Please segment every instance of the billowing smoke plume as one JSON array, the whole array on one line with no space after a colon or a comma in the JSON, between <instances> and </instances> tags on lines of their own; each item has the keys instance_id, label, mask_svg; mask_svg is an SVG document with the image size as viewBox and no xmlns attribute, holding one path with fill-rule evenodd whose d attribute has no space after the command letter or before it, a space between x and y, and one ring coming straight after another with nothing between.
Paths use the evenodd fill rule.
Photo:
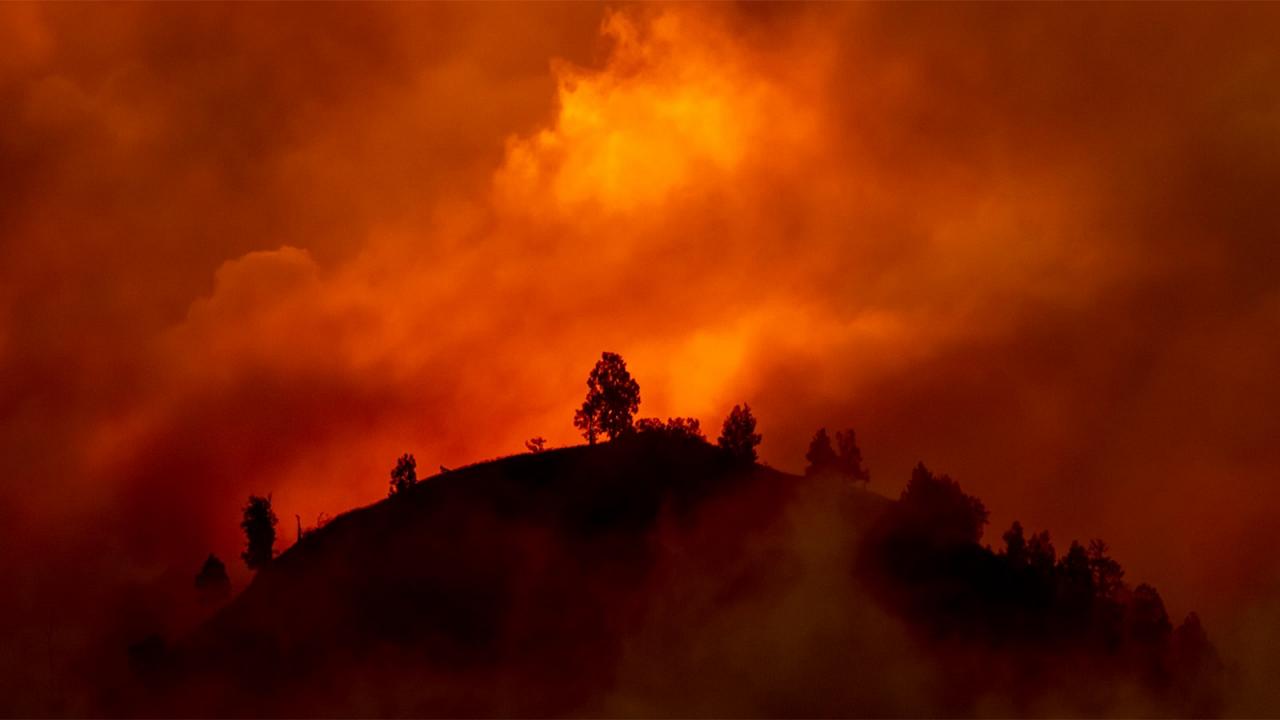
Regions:
<instances>
[{"instance_id":1,"label":"billowing smoke plume","mask_svg":"<svg viewBox=\"0 0 1280 720\"><path fill-rule=\"evenodd\" d=\"M565 445L586 368L604 347L624 353L643 387L643 414L696 416L712 427L734 403L749 399L761 420L763 460L795 468L816 425L856 426L880 489L895 495L918 459L947 468L994 508L997 528L1015 517L1068 537L1106 537L1132 573L1157 583L1175 612L1201 608L1215 635L1248 639L1278 625L1271 520L1279 509L1275 364L1280 357L1277 216L1269 189L1279 184L1280 58L1272 39L1280 18L1272 7L643 7L72 7L11 5L0 16L0 407L6 592L0 671L27 713L64 694L86 650L164 624L208 552L238 556L237 511L247 494L271 492L283 517L313 518L381 497L393 458L411 450L429 467L510 453L535 434ZM1274 651L1240 649L1245 665L1275 667Z\"/></svg>"}]
</instances>

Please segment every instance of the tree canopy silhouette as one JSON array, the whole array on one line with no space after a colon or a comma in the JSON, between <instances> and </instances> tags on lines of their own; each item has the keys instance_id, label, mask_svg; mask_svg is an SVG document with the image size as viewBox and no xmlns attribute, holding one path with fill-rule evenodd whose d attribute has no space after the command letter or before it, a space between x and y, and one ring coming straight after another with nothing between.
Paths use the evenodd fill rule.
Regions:
<instances>
[{"instance_id":1,"label":"tree canopy silhouette","mask_svg":"<svg viewBox=\"0 0 1280 720\"><path fill-rule=\"evenodd\" d=\"M853 430L837 431L835 448L825 428L819 428L810 443L806 456L808 463L804 473L808 476L829 473L839 474L855 482L869 482L869 474L863 465L861 451L856 442L856 435Z\"/></svg>"},{"instance_id":2,"label":"tree canopy silhouette","mask_svg":"<svg viewBox=\"0 0 1280 720\"><path fill-rule=\"evenodd\" d=\"M595 364L587 380L588 392L583 404L575 413L574 424L590 444L594 444L600 434L606 434L611 440L633 431L633 417L638 408L640 400L639 385L631 376L622 357L614 352L603 352L600 360Z\"/></svg>"},{"instance_id":3,"label":"tree canopy silhouette","mask_svg":"<svg viewBox=\"0 0 1280 720\"><path fill-rule=\"evenodd\" d=\"M274 545L278 520L271 507L271 494L265 497L250 495L248 501L243 510L242 528L246 536L246 548L241 557L250 569L257 570L269 563L274 556Z\"/></svg>"},{"instance_id":4,"label":"tree canopy silhouette","mask_svg":"<svg viewBox=\"0 0 1280 720\"><path fill-rule=\"evenodd\" d=\"M806 477L834 470L837 466L837 456L825 428L819 428L812 439L805 457L808 462L805 472Z\"/></svg>"},{"instance_id":5,"label":"tree canopy silhouette","mask_svg":"<svg viewBox=\"0 0 1280 720\"><path fill-rule=\"evenodd\" d=\"M406 453L398 459L390 474L390 483L389 496L393 496L406 490L417 483L416 468L416 461L412 453Z\"/></svg>"},{"instance_id":6,"label":"tree canopy silhouette","mask_svg":"<svg viewBox=\"0 0 1280 720\"><path fill-rule=\"evenodd\" d=\"M754 462L757 458L756 448L762 440L762 436L755 432L756 422L748 404L744 403L740 406L735 405L724 422L721 434L717 441L718 445L726 451L736 460L743 462Z\"/></svg>"},{"instance_id":7,"label":"tree canopy silhouette","mask_svg":"<svg viewBox=\"0 0 1280 720\"><path fill-rule=\"evenodd\" d=\"M999 553L979 544L988 515L985 506L946 475L935 475L920 463L898 502L879 518L860 550L859 570L887 607L907 617L927 641L972 652L1014 653L1013 680L1024 688L1057 671L1077 685L1092 678L1108 683L1127 680L1141 684L1164 703L1162 713L1187 712L1194 716L1211 716L1220 710L1224 667L1193 613L1175 631L1158 591L1145 583L1131 590L1124 581L1124 571L1101 540L1074 543L1058 558L1046 531L1029 536L1016 520L1003 535L1004 547ZM1087 658L1087 664L1053 664L1049 658ZM960 682L981 684L994 681L979 672Z\"/></svg>"},{"instance_id":8,"label":"tree canopy silhouette","mask_svg":"<svg viewBox=\"0 0 1280 720\"><path fill-rule=\"evenodd\" d=\"M963 492L959 485L947 475L935 475L922 464L918 463L894 510L901 515L899 522L918 538L939 546L978 543L988 518L988 511L980 500Z\"/></svg>"},{"instance_id":9,"label":"tree canopy silhouette","mask_svg":"<svg viewBox=\"0 0 1280 720\"><path fill-rule=\"evenodd\" d=\"M643 434L657 434L673 438L680 438L702 440L706 440L700 428L700 422L697 418L687 417L668 418L665 422L658 418L640 418L635 424L636 431Z\"/></svg>"},{"instance_id":10,"label":"tree canopy silhouette","mask_svg":"<svg viewBox=\"0 0 1280 720\"><path fill-rule=\"evenodd\" d=\"M862 452L857 444L856 435L853 429L838 431L836 435L837 465L841 473L854 482L868 483L871 475L863 465Z\"/></svg>"},{"instance_id":11,"label":"tree canopy silhouette","mask_svg":"<svg viewBox=\"0 0 1280 720\"><path fill-rule=\"evenodd\" d=\"M230 581L224 564L215 554L209 554L195 578L195 585L202 603L217 603L226 598L230 592Z\"/></svg>"}]
</instances>

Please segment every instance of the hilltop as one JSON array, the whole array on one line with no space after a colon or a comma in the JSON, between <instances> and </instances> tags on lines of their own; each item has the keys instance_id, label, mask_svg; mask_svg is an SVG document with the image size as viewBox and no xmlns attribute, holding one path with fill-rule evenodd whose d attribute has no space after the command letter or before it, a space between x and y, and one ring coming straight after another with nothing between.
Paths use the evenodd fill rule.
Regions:
<instances>
[{"instance_id":1,"label":"hilltop","mask_svg":"<svg viewBox=\"0 0 1280 720\"><path fill-rule=\"evenodd\" d=\"M263 569L245 590L191 636L172 645L147 668L146 712L225 715L447 715L691 711L702 701L697 688L672 688L691 679L667 677L690 638L724 617L764 612L763 608L803 585L796 573L806 572L802 535L815 527L807 517L822 506L840 528L863 528L889 504L884 498L831 480L815 480L736 460L701 440L644 433L599 445L572 447L510 457L441 473L378 503L343 514L305 537ZM833 572L848 582L849 556ZM651 696L630 684L652 684Z\"/></svg>"},{"instance_id":2,"label":"hilltop","mask_svg":"<svg viewBox=\"0 0 1280 720\"><path fill-rule=\"evenodd\" d=\"M988 510L950 478L917 465L901 498L892 501L851 484L847 474L815 471L800 477L742 459L695 436L641 430L602 444L529 453L448 471L408 486L379 503L340 515L264 566L249 587L189 637L139 655L140 687L112 701L122 714L246 716L673 716L1169 715L1209 716L1220 709L1224 668L1194 612L1175 628L1155 587L1129 583L1101 540L1056 551L1047 531L1026 535L1018 523L1002 535L1003 550L981 543Z\"/></svg>"}]
</instances>

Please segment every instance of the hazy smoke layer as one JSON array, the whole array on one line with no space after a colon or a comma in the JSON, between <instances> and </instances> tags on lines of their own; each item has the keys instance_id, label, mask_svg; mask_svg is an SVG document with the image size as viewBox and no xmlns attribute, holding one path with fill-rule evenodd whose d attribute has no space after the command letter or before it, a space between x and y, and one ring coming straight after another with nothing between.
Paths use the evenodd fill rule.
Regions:
<instances>
[{"instance_id":1,"label":"hazy smoke layer","mask_svg":"<svg viewBox=\"0 0 1280 720\"><path fill-rule=\"evenodd\" d=\"M764 460L794 469L815 426L857 426L875 487L895 495L918 458L951 473L993 508L996 528L1017 517L1060 538L1105 536L1132 576L1159 584L1176 617L1193 607L1261 689L1276 661L1280 606L1271 526L1278 512L1280 296L1274 187L1280 186L1280 10L1272 7L649 7L612 11L596 6L17 6L0 8L0 450L7 461L0 506L5 509L0 693L28 714L68 703L88 648L189 622L190 580L210 549L238 566L237 509L249 492L272 492L285 526L381 497L393 457L412 450L428 468L514 452L533 434L568 444L586 370L603 348L622 352L642 386L643 415L694 415L713 428L733 403L749 400L761 421ZM1275 709L1274 691L1249 695L1242 710Z\"/></svg>"}]
</instances>

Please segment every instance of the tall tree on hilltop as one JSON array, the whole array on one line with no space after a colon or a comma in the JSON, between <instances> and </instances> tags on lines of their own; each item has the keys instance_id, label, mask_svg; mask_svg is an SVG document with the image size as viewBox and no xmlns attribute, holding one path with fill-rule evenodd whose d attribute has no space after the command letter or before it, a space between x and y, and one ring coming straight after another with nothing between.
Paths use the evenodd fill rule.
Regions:
<instances>
[{"instance_id":1,"label":"tall tree on hilltop","mask_svg":"<svg viewBox=\"0 0 1280 720\"><path fill-rule=\"evenodd\" d=\"M729 453L734 459L745 463L754 462L757 458L755 447L761 442L762 436L755 432L756 426L756 421L748 405L744 403L742 406L735 405L723 425L721 434L717 441L718 445Z\"/></svg>"},{"instance_id":2,"label":"tall tree on hilltop","mask_svg":"<svg viewBox=\"0 0 1280 720\"><path fill-rule=\"evenodd\" d=\"M633 431L633 417L638 408L640 400L639 386L629 373L622 357L616 353L604 352L587 379L588 392L583 404L575 413L574 424L591 444L595 444L597 438L602 432L612 440Z\"/></svg>"},{"instance_id":3,"label":"tall tree on hilltop","mask_svg":"<svg viewBox=\"0 0 1280 720\"><path fill-rule=\"evenodd\" d=\"M836 432L837 466L841 472L855 482L868 483L870 478L869 472L863 465L862 453L857 444L855 431L851 429Z\"/></svg>"},{"instance_id":4,"label":"tall tree on hilltop","mask_svg":"<svg viewBox=\"0 0 1280 720\"><path fill-rule=\"evenodd\" d=\"M406 453L399 458L391 471L389 496L393 496L406 490L417 483L416 468L416 460L412 454Z\"/></svg>"},{"instance_id":5,"label":"tall tree on hilltop","mask_svg":"<svg viewBox=\"0 0 1280 720\"><path fill-rule=\"evenodd\" d=\"M250 570L257 570L270 562L274 554L274 545L278 520L271 507L271 495L264 497L250 495L248 501L243 510L242 528L246 536L246 550L240 555Z\"/></svg>"},{"instance_id":6,"label":"tall tree on hilltop","mask_svg":"<svg viewBox=\"0 0 1280 720\"><path fill-rule=\"evenodd\" d=\"M837 464L837 456L825 428L821 428L814 434L805 457L809 464L805 470L805 475L810 476L819 474L835 468Z\"/></svg>"}]
</instances>

